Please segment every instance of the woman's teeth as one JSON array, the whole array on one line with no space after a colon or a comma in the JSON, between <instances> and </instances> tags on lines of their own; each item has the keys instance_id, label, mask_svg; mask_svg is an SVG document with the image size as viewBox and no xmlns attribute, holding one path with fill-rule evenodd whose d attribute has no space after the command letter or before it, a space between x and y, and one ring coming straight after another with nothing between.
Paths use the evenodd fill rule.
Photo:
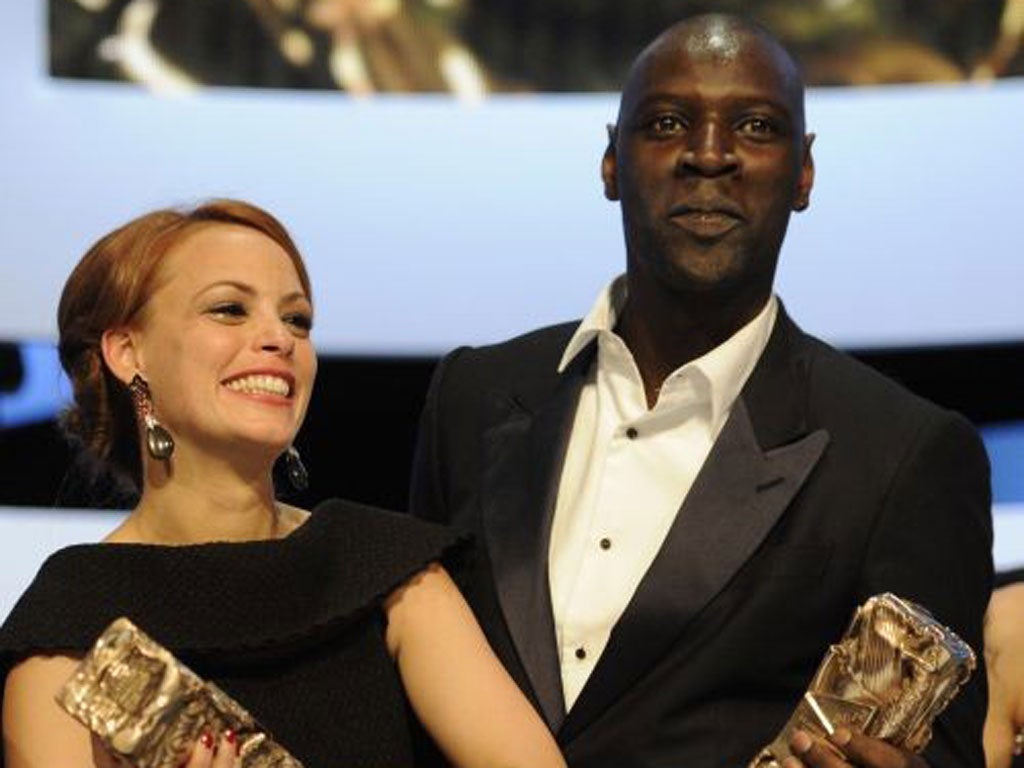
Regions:
<instances>
[{"instance_id":1,"label":"woman's teeth","mask_svg":"<svg viewBox=\"0 0 1024 768\"><path fill-rule=\"evenodd\" d=\"M269 394L281 396L288 396L290 391L289 383L283 378L270 375L250 375L227 382L225 386L234 391L250 394Z\"/></svg>"}]
</instances>

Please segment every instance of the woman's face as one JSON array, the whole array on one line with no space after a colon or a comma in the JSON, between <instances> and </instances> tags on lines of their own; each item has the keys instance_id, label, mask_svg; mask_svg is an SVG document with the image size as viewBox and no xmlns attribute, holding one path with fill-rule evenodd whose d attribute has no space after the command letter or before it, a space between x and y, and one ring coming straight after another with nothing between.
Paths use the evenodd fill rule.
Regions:
<instances>
[{"instance_id":1,"label":"woman's face","mask_svg":"<svg viewBox=\"0 0 1024 768\"><path fill-rule=\"evenodd\" d=\"M318 364L310 337L312 306L288 254L276 242L256 230L237 225L215 223L200 227L168 251L159 270L156 290L144 308L135 343L137 366L150 385L156 417L172 433L179 448L190 445L209 450L264 448L275 457L291 443L305 416Z\"/></svg>"}]
</instances>

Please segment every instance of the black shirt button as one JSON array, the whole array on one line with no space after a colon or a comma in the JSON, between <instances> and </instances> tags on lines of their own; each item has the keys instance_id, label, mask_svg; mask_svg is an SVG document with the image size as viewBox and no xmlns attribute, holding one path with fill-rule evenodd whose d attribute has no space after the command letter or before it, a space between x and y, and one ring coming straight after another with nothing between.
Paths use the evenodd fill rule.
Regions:
<instances>
[{"instance_id":1,"label":"black shirt button","mask_svg":"<svg viewBox=\"0 0 1024 768\"><path fill-rule=\"evenodd\" d=\"M605 537L600 540L599 544L602 550L606 550L610 549L613 544L609 538Z\"/></svg>"},{"instance_id":2,"label":"black shirt button","mask_svg":"<svg viewBox=\"0 0 1024 768\"><path fill-rule=\"evenodd\" d=\"M586 650L582 647L580 647L575 650L575 654L576 658L582 660L586 658Z\"/></svg>"},{"instance_id":3,"label":"black shirt button","mask_svg":"<svg viewBox=\"0 0 1024 768\"><path fill-rule=\"evenodd\" d=\"M637 429L633 427L629 427L626 431L626 435L631 441L637 438L639 433Z\"/></svg>"}]
</instances>

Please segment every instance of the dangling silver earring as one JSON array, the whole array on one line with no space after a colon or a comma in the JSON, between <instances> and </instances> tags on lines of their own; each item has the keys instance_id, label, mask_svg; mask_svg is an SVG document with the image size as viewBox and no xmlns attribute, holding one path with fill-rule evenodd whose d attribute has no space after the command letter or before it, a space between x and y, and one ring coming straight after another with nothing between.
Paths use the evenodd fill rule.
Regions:
<instances>
[{"instance_id":1,"label":"dangling silver earring","mask_svg":"<svg viewBox=\"0 0 1024 768\"><path fill-rule=\"evenodd\" d=\"M307 469L302 461L299 453L294 446L289 446L286 452L285 457L286 474L291 484L296 491L302 492L308 489L309 485L309 477Z\"/></svg>"},{"instance_id":2,"label":"dangling silver earring","mask_svg":"<svg viewBox=\"0 0 1024 768\"><path fill-rule=\"evenodd\" d=\"M148 383L142 378L140 374L136 373L129 384L129 390L137 416L145 426L146 438L146 448L151 457L157 460L168 460L173 453L175 446L172 436L157 420L153 414L153 405Z\"/></svg>"}]
</instances>

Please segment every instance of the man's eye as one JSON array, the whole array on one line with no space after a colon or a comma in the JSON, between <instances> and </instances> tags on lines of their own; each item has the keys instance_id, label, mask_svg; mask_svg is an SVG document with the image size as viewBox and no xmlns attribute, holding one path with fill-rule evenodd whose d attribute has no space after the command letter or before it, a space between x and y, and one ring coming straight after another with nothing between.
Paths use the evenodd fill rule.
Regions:
<instances>
[{"instance_id":1,"label":"man's eye","mask_svg":"<svg viewBox=\"0 0 1024 768\"><path fill-rule=\"evenodd\" d=\"M662 115L653 119L649 124L649 131L656 136L665 136L675 134L685 130L685 124L680 118L674 115Z\"/></svg>"},{"instance_id":2,"label":"man's eye","mask_svg":"<svg viewBox=\"0 0 1024 768\"><path fill-rule=\"evenodd\" d=\"M763 137L771 136L778 133L778 128L773 120L762 117L751 117L742 121L739 125L740 132L749 135Z\"/></svg>"},{"instance_id":3,"label":"man's eye","mask_svg":"<svg viewBox=\"0 0 1024 768\"><path fill-rule=\"evenodd\" d=\"M235 302L225 302L227 303L218 304L210 308L209 312L212 316L228 319L237 319L244 318L247 314L245 308L242 304Z\"/></svg>"}]
</instances>

